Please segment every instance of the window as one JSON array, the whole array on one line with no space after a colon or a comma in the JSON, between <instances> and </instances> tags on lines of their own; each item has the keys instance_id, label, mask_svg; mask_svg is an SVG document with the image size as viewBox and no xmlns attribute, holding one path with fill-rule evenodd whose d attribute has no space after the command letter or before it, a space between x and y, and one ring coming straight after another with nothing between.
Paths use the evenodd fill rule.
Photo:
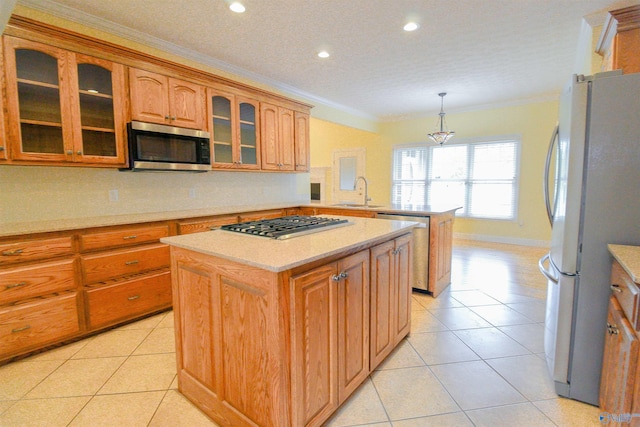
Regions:
<instances>
[{"instance_id":1,"label":"window","mask_svg":"<svg viewBox=\"0 0 640 427\"><path fill-rule=\"evenodd\" d=\"M436 146L422 144L409 146L398 146L394 148L393 159L392 203L408 207L422 207L428 205L432 207L458 205L463 207L455 214L465 217L514 220L517 215L519 140L515 138L500 140L491 140Z\"/></svg>"}]
</instances>

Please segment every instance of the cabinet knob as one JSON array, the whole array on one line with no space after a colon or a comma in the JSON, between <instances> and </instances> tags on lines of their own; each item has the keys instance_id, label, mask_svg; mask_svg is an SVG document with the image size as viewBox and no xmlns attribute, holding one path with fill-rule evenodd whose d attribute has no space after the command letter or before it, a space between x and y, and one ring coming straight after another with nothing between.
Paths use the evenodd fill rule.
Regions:
<instances>
[{"instance_id":1,"label":"cabinet knob","mask_svg":"<svg viewBox=\"0 0 640 427\"><path fill-rule=\"evenodd\" d=\"M347 278L350 275L346 272L341 272L339 275L340 278L343 279Z\"/></svg>"},{"instance_id":2,"label":"cabinet knob","mask_svg":"<svg viewBox=\"0 0 640 427\"><path fill-rule=\"evenodd\" d=\"M5 147L4 146L0 146L0 152L4 151L5 149Z\"/></svg>"},{"instance_id":3,"label":"cabinet knob","mask_svg":"<svg viewBox=\"0 0 640 427\"><path fill-rule=\"evenodd\" d=\"M340 275L333 275L331 278L332 280L336 282L340 281L341 277L340 279Z\"/></svg>"},{"instance_id":4,"label":"cabinet knob","mask_svg":"<svg viewBox=\"0 0 640 427\"><path fill-rule=\"evenodd\" d=\"M623 291L620 287L620 285L616 284L612 284L610 287L612 291L619 293L622 293Z\"/></svg>"},{"instance_id":5,"label":"cabinet knob","mask_svg":"<svg viewBox=\"0 0 640 427\"><path fill-rule=\"evenodd\" d=\"M75 153L80 156L82 155L82 151L79 150Z\"/></svg>"},{"instance_id":6,"label":"cabinet knob","mask_svg":"<svg viewBox=\"0 0 640 427\"><path fill-rule=\"evenodd\" d=\"M72 155L73 153L73 151L71 150L67 150L66 153L68 155Z\"/></svg>"},{"instance_id":7,"label":"cabinet knob","mask_svg":"<svg viewBox=\"0 0 640 427\"><path fill-rule=\"evenodd\" d=\"M609 323L607 323L607 330L610 335L617 335L619 332L617 325L613 325Z\"/></svg>"}]
</instances>

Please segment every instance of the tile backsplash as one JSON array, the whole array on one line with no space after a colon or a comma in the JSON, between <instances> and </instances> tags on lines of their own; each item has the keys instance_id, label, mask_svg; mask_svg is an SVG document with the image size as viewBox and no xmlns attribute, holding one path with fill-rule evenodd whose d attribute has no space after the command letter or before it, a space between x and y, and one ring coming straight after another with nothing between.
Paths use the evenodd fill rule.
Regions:
<instances>
[{"instance_id":1,"label":"tile backsplash","mask_svg":"<svg viewBox=\"0 0 640 427\"><path fill-rule=\"evenodd\" d=\"M310 196L309 173L275 173L215 171L204 173L168 172L122 172L112 169L72 167L24 166L2 165L0 169L0 223L6 223L91 217L98 216L186 210L228 206L250 206L268 203L308 203Z\"/></svg>"}]
</instances>

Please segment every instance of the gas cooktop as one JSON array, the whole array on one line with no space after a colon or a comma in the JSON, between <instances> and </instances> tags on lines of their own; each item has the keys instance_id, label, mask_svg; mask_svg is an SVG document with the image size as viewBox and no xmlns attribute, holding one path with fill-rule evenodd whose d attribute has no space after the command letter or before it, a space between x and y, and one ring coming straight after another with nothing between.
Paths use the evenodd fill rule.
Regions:
<instances>
[{"instance_id":1,"label":"gas cooktop","mask_svg":"<svg viewBox=\"0 0 640 427\"><path fill-rule=\"evenodd\" d=\"M244 222L236 224L224 225L220 228L227 231L236 232L282 240L317 232L351 224L345 219L295 215L278 218Z\"/></svg>"}]
</instances>

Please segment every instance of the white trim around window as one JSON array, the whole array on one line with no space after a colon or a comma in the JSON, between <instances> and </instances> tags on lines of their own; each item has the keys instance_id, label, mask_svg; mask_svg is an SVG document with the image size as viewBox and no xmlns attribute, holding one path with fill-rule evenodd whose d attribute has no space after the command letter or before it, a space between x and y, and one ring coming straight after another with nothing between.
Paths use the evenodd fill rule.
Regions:
<instances>
[{"instance_id":1,"label":"white trim around window","mask_svg":"<svg viewBox=\"0 0 640 427\"><path fill-rule=\"evenodd\" d=\"M520 151L521 139L519 135L506 135L494 137L465 139L449 142L441 146L430 143L419 143L393 146L391 202L395 205L418 209L430 207L435 210L440 206L463 206L455 214L461 217L506 220L517 220L518 211Z\"/></svg>"}]
</instances>

